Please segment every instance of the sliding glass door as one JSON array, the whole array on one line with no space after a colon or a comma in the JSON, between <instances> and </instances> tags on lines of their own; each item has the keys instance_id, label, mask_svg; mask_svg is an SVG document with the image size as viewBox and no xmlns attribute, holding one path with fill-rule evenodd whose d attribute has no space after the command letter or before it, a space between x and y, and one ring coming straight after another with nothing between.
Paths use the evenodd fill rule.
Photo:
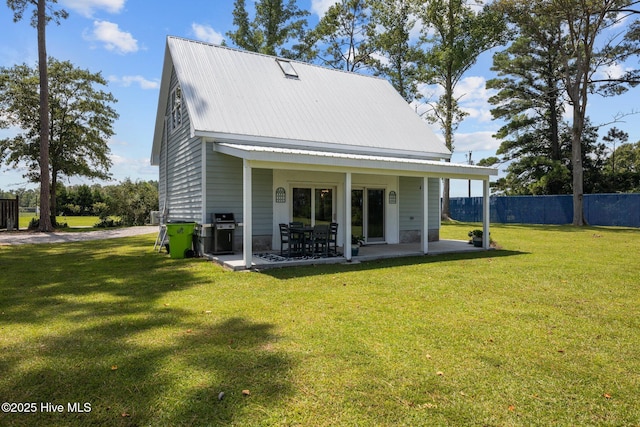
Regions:
<instances>
[{"instance_id":1,"label":"sliding glass door","mask_svg":"<svg viewBox=\"0 0 640 427\"><path fill-rule=\"evenodd\" d=\"M384 217L385 208L384 204L385 198L384 199L385 189L380 189L369 188L365 189L356 189L352 190L352 234L355 236L364 236L367 242L382 242L385 240L384 229L385 218Z\"/></svg>"},{"instance_id":2,"label":"sliding glass door","mask_svg":"<svg viewBox=\"0 0 640 427\"><path fill-rule=\"evenodd\" d=\"M385 220L384 215L384 196L385 192L384 189L367 189L367 215L366 232L367 242L381 242L385 240L384 233L384 224Z\"/></svg>"},{"instance_id":3,"label":"sliding glass door","mask_svg":"<svg viewBox=\"0 0 640 427\"><path fill-rule=\"evenodd\" d=\"M317 188L313 187L309 188L298 187L294 187L292 191L293 196L292 211L292 221L301 222L307 225L330 224L335 216L334 195L334 188Z\"/></svg>"}]
</instances>

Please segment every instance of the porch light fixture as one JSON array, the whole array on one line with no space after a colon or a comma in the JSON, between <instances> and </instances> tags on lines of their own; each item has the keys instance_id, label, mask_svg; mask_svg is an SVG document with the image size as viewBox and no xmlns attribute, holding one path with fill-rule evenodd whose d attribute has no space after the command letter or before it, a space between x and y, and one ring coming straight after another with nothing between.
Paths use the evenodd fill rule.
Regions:
<instances>
[{"instance_id":1,"label":"porch light fixture","mask_svg":"<svg viewBox=\"0 0 640 427\"><path fill-rule=\"evenodd\" d=\"M298 79L299 77L296 71L290 61L285 60L281 59L276 59L276 61L280 67L282 71L286 77L291 78Z\"/></svg>"},{"instance_id":2,"label":"porch light fixture","mask_svg":"<svg viewBox=\"0 0 640 427\"><path fill-rule=\"evenodd\" d=\"M275 195L276 203L286 203L286 193L284 188L282 187L277 187Z\"/></svg>"},{"instance_id":3,"label":"porch light fixture","mask_svg":"<svg viewBox=\"0 0 640 427\"><path fill-rule=\"evenodd\" d=\"M390 191L389 194L389 204L396 204L397 202L397 195L395 191Z\"/></svg>"}]
</instances>

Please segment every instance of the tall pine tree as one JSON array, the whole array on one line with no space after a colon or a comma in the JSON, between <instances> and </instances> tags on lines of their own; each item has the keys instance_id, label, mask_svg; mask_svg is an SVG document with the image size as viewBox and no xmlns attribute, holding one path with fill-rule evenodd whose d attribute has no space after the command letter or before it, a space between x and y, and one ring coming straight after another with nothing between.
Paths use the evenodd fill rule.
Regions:
<instances>
[{"instance_id":1,"label":"tall pine tree","mask_svg":"<svg viewBox=\"0 0 640 427\"><path fill-rule=\"evenodd\" d=\"M255 14L253 20L250 19L246 6L245 0L235 0L233 14L233 22L237 29L226 34L236 46L251 51L294 59L304 59L306 55L306 47L303 42L305 35L307 22L305 17L309 15L308 11L300 10L295 0L258 0L255 4Z\"/></svg>"}]
</instances>

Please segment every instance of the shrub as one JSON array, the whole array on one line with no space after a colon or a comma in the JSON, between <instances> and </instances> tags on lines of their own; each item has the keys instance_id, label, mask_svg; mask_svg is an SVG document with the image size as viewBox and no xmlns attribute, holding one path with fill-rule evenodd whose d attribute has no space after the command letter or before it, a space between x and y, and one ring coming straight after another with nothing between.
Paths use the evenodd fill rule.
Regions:
<instances>
[{"instance_id":1,"label":"shrub","mask_svg":"<svg viewBox=\"0 0 640 427\"><path fill-rule=\"evenodd\" d=\"M35 217L33 217L30 221L28 226L28 230L37 230L39 227L39 218ZM64 222L61 222L53 221L52 224L54 228L68 228L68 223Z\"/></svg>"},{"instance_id":2,"label":"shrub","mask_svg":"<svg viewBox=\"0 0 640 427\"><path fill-rule=\"evenodd\" d=\"M115 220L112 218L102 218L99 222L94 225L95 228L111 228L124 226L121 220Z\"/></svg>"}]
</instances>

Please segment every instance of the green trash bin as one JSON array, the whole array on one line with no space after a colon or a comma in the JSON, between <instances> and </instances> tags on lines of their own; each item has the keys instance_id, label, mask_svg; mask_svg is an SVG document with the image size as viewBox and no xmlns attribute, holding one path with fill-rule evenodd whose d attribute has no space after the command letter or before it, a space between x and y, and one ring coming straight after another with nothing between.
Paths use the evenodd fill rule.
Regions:
<instances>
[{"instance_id":1,"label":"green trash bin","mask_svg":"<svg viewBox=\"0 0 640 427\"><path fill-rule=\"evenodd\" d=\"M196 223L183 222L185 223L166 223L167 230L167 234L169 238L169 253L171 258L181 259L184 258L187 252L192 250L193 234Z\"/></svg>"}]
</instances>

